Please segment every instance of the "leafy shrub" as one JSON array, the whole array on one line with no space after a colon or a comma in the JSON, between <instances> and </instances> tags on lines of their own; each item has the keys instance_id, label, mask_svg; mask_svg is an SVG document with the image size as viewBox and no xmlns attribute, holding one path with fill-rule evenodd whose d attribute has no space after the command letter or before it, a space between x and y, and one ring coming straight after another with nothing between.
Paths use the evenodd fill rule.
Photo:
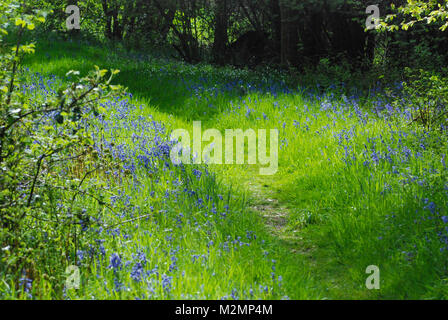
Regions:
<instances>
[{"instance_id":1,"label":"leafy shrub","mask_svg":"<svg viewBox=\"0 0 448 320\"><path fill-rule=\"evenodd\" d=\"M413 72L408 69L406 71L410 80L403 84L404 92L414 108L414 114L413 121L421 124L428 129L447 125L448 117L448 112L447 108L448 100L448 80L420 69L418 72Z\"/></svg>"},{"instance_id":2,"label":"leafy shrub","mask_svg":"<svg viewBox=\"0 0 448 320\"><path fill-rule=\"evenodd\" d=\"M78 207L75 201L77 197L94 197L101 206L104 202L99 198L94 196L92 191L100 187L91 183L85 188L86 178L93 172L104 170L105 161L98 161L89 129L89 116L104 111L100 103L109 97L120 93L122 87L111 85L112 78L118 71L112 70L108 79L104 79L108 71L97 68L86 77L80 77L78 72L72 71L68 74L76 80L65 88L61 88L58 93L29 99L24 93L24 88L21 81L27 75L20 69L22 57L26 54L34 52L34 44L21 45L21 41L26 31L34 29L36 24L44 21L44 13L16 4L13 0L0 3L0 35L9 33L1 25L14 24L16 29L8 28L9 32L16 32L17 41L12 50L7 50L7 44L3 44L0 53L0 242L0 271L9 275L8 282L13 282L18 290L27 290L27 283L36 277L36 266L45 266L43 276L62 274L61 270L54 270L54 266L64 267L69 253L77 246L79 234L91 220L83 209ZM111 165L118 165L111 161L106 161ZM66 212L62 212L61 207L67 208Z\"/></svg>"}]
</instances>

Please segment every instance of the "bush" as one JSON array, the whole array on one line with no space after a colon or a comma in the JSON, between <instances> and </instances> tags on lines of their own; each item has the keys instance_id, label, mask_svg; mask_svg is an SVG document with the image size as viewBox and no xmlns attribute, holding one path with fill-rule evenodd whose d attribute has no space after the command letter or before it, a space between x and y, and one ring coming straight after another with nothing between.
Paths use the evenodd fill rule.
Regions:
<instances>
[{"instance_id":1,"label":"bush","mask_svg":"<svg viewBox=\"0 0 448 320\"><path fill-rule=\"evenodd\" d=\"M448 112L447 108L448 100L448 80L439 76L423 70L416 72L406 68L406 71L409 81L403 83L404 92L414 109L413 121L422 125L427 129L443 127L447 125L448 117Z\"/></svg>"},{"instance_id":2,"label":"bush","mask_svg":"<svg viewBox=\"0 0 448 320\"><path fill-rule=\"evenodd\" d=\"M20 68L22 57L26 54L34 52L34 44L21 45L21 41L26 32L33 30L36 24L44 21L44 13L17 4L13 1L2 1L0 5L0 35L9 34L2 26L8 24L16 26L7 30L14 33L17 40L12 50L7 50L7 44L3 44L0 51L0 240L0 272L8 275L5 283L11 283L15 286L14 290L27 291L30 282L38 277L35 266L45 266L38 276L47 277L62 274L70 252L76 252L80 234L87 224L92 222L85 209L78 207L75 201L77 197L94 197L101 206L105 203L90 190L97 190L100 186L90 183L84 186L87 177L94 172L103 170L106 162L97 160L97 156L89 130L89 115L103 112L100 103L109 97L121 93L121 87L111 85L112 76L119 72L113 69L108 79L104 79L108 71L97 68L86 77L80 77L78 72L72 71L68 74L76 80L66 88L61 88L57 94L50 94L29 100L24 93L21 81L26 75ZM119 165L111 161L106 161L111 165Z\"/></svg>"}]
</instances>

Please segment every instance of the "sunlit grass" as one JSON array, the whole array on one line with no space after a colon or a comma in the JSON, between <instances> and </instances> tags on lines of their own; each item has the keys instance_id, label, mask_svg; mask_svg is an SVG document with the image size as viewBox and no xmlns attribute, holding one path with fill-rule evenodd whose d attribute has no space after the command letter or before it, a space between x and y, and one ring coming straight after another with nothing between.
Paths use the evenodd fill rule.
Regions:
<instances>
[{"instance_id":1,"label":"sunlit grass","mask_svg":"<svg viewBox=\"0 0 448 320\"><path fill-rule=\"evenodd\" d=\"M158 183L141 168L136 171L141 185L137 190L131 181L111 185L111 189L119 189L132 196L134 205L143 208L148 206L147 195L154 191L158 200L151 200L163 211L146 220L124 225L119 232L129 235L127 239L109 236L104 244L108 257L92 264L80 290L69 294L71 298L220 298L281 298L285 296L294 299L319 298L434 298L447 297L442 278L446 277L446 228L447 202L446 133L426 132L408 120L406 110L376 110L387 105L380 95L364 100L343 96L337 88L320 95L312 94L300 88L288 88L281 73L265 78L259 74L227 68L217 69L207 65L190 66L171 61L146 57L139 59L98 48L69 43L43 43L37 51L38 55L27 60L30 71L62 77L70 68L86 73L94 65L122 70L116 82L128 87L132 96L129 102L141 107L133 108L129 120L140 115L162 122L168 131L178 128L191 129L193 120L203 120L203 128L278 129L280 134L279 171L274 177L259 178L255 168L247 165L209 166L217 178L202 176L198 182L191 170L186 173L175 170L160 173ZM279 239L268 232L260 215L249 207L255 200L247 184L258 179L265 182L282 205L288 208L287 224L282 230L291 240ZM232 189L228 204L232 213L228 219L208 221L202 209L194 206L197 199L180 194L178 199L164 201L163 197L175 177L182 177L199 183L192 188L216 199L219 193L227 194ZM160 267L144 285L131 279L132 265L124 267L125 261L139 250L143 250L149 261L148 271ZM381 271L381 289L369 291L365 288L366 271L368 265L378 265ZM246 235L247 231L253 231L257 236L250 244L224 250L219 245ZM109 256L114 253L121 254L123 266L118 270L109 267ZM180 269L171 274L169 268L172 263L170 251L178 249L175 260ZM281 287L271 278L272 260L276 261L276 277L283 276ZM179 228L176 224L179 213L189 215L190 222ZM129 289L115 291L115 279ZM129 129L122 127L122 135L129 136ZM207 255L192 262L192 255ZM123 140L119 142L132 145L131 140ZM192 221L204 226L203 232ZM174 240L165 239L169 233Z\"/></svg>"}]
</instances>

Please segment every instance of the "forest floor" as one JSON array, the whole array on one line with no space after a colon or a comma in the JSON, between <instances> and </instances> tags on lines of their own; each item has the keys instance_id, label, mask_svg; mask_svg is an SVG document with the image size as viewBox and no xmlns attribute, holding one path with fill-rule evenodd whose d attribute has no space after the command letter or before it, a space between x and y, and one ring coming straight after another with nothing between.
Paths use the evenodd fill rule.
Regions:
<instances>
[{"instance_id":1,"label":"forest floor","mask_svg":"<svg viewBox=\"0 0 448 320\"><path fill-rule=\"evenodd\" d=\"M426 288L438 281L437 268L423 262L426 278L420 282L417 272L415 279L404 282L404 273L413 276L399 252L410 244L400 242L404 234L393 233L382 235L384 230L393 230L394 226L383 228L390 209L403 210L412 203L399 191L385 196L383 190L386 181L391 185L398 186L399 182L388 181L390 168L386 165L371 172L362 165L359 149L373 139L382 139L390 135L392 141L399 130L411 130L404 122L394 122L393 127L384 119L371 118L367 124L354 103L355 112L347 111L351 102L343 95L337 98L330 94L317 97L315 102L308 101L304 94L290 94L280 80L264 79L265 93L254 91L252 72L217 68L205 65L193 66L142 56L107 54L105 50L87 46L78 47L76 43L50 43L45 41L38 44L37 56L27 59L26 65L34 72L62 77L71 69L85 73L95 65L121 70L117 82L127 87L133 95L132 103L146 105L144 112L172 128L191 128L192 121L201 120L204 128L281 128L279 171L276 175L261 176L255 166L210 166L212 170L224 185L231 186L246 202L245 214L259 216L255 220L242 222L245 228L255 228L265 240L278 263L277 270L284 278L283 294L293 299L368 299L385 297L400 298L419 297L426 292ZM229 271L247 287L259 280L261 273L269 274L270 266L260 265L249 277L239 261L229 261ZM369 264L381 265L385 273L384 290L367 290L365 286L366 268ZM433 155L429 153L408 166L421 168L421 163L430 163ZM333 114L322 112L327 103L335 110ZM357 161L354 166L347 160L349 156ZM212 293L215 288L205 297L216 298ZM196 291L195 282L189 290ZM396 222L401 226L409 221ZM421 194L414 190L412 196Z\"/></svg>"}]
</instances>

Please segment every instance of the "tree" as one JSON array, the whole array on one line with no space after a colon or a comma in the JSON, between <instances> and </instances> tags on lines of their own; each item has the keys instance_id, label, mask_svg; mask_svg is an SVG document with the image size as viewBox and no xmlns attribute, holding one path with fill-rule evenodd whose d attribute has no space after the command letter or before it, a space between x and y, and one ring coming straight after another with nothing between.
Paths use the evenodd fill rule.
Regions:
<instances>
[{"instance_id":1,"label":"tree","mask_svg":"<svg viewBox=\"0 0 448 320\"><path fill-rule=\"evenodd\" d=\"M423 1L407 0L407 4L396 8L394 4L391 5L392 9L396 9L398 14L390 14L382 21L378 28L381 30L387 30L391 31L398 30L400 26L403 30L407 30L412 27L417 23L421 22L425 22L426 24L441 23L440 30L445 31L448 27L448 0L433 0ZM402 16L404 19L398 24L400 25L390 23L396 19L398 15Z\"/></svg>"},{"instance_id":2,"label":"tree","mask_svg":"<svg viewBox=\"0 0 448 320\"><path fill-rule=\"evenodd\" d=\"M38 23L44 22L46 13L23 2L5 0L0 3L0 181L0 246L9 250L0 250L0 270L18 283L23 269L28 279L36 262L44 266L50 260L58 261L59 270L54 273L61 274L67 260L61 253L68 255L72 249L76 249L82 224L88 223L90 217L81 216L82 210L74 204L76 197L81 194L88 197L92 190L99 191L101 186L85 186L86 178L105 164L103 160L98 159L98 153L95 149L89 127L90 116L98 116L104 109L100 104L121 93L121 87L111 85L112 77L119 71L113 70L108 80L104 79L108 71L97 68L87 76L82 78L77 72L72 71L67 74L77 79L61 90L57 95L49 95L42 99L29 99L22 93L19 72L23 56L34 52L34 44L21 44L27 33L35 29ZM3 35L12 32L16 39L13 50L5 50L5 46L2 42ZM71 212L65 217L54 210L56 203L55 198ZM61 177L61 163L63 163L65 174ZM61 236L68 240L61 243ZM8 30L4 29L3 25L9 25ZM84 165L79 168L80 161Z\"/></svg>"},{"instance_id":3,"label":"tree","mask_svg":"<svg viewBox=\"0 0 448 320\"><path fill-rule=\"evenodd\" d=\"M228 41L228 34L229 12L229 5L232 0L220 0L215 2L214 7L214 18L215 22L214 25L214 32L213 55L214 59L216 63L220 64L224 64L226 60L227 47Z\"/></svg>"},{"instance_id":4,"label":"tree","mask_svg":"<svg viewBox=\"0 0 448 320\"><path fill-rule=\"evenodd\" d=\"M298 33L298 22L299 16L297 8L298 8L296 0L279 0L280 13L281 21L281 39L280 43L281 50L280 54L281 58L281 64L284 66L292 66L297 65L298 61L298 47L297 47L299 38Z\"/></svg>"}]
</instances>

